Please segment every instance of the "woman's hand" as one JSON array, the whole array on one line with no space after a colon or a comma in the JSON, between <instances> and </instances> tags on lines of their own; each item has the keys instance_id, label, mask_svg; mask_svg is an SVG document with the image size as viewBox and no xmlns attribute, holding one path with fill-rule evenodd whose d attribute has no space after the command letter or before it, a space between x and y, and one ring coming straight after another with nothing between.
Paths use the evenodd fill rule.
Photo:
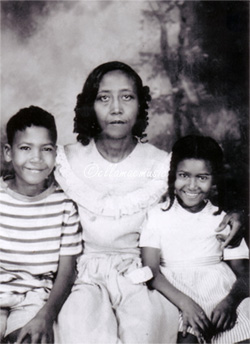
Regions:
<instances>
[{"instance_id":1,"label":"woman's hand","mask_svg":"<svg viewBox=\"0 0 250 344\"><path fill-rule=\"evenodd\" d=\"M228 225L230 226L231 230L229 235L227 236L220 234L217 235L217 239L222 242L222 248L229 247L235 247L239 246L240 243L243 236L243 227L244 223L243 216L243 212L237 212L233 211L225 215L223 220L220 224L218 228L216 230L217 232L221 232Z\"/></svg>"},{"instance_id":2,"label":"woman's hand","mask_svg":"<svg viewBox=\"0 0 250 344\"><path fill-rule=\"evenodd\" d=\"M209 333L211 325L210 322L202 308L190 298L186 297L182 303L181 312L182 310L183 322L183 336L185 337L187 333L187 329L189 325L190 326L192 327L198 339L198 343L203 343L205 338L207 337L207 333Z\"/></svg>"},{"instance_id":3,"label":"woman's hand","mask_svg":"<svg viewBox=\"0 0 250 344\"><path fill-rule=\"evenodd\" d=\"M45 344L52 343L54 342L53 329L53 320L48 317L43 316L38 314L38 315L34 317L31 321L22 328L16 342L16 344L26 343L39 344L37 343Z\"/></svg>"},{"instance_id":4,"label":"woman's hand","mask_svg":"<svg viewBox=\"0 0 250 344\"><path fill-rule=\"evenodd\" d=\"M235 325L237 317L236 309L234 305L228 301L226 297L216 306L212 313L211 317L211 321L214 329L216 333L230 329Z\"/></svg>"}]
</instances>

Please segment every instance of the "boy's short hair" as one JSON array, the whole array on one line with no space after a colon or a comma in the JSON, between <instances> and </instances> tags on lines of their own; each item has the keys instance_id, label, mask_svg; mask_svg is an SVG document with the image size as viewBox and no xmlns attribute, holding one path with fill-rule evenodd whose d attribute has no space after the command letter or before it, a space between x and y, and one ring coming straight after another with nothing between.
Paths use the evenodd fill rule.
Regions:
<instances>
[{"instance_id":1,"label":"boy's short hair","mask_svg":"<svg viewBox=\"0 0 250 344\"><path fill-rule=\"evenodd\" d=\"M13 144L14 137L17 131L24 131L28 127L34 126L47 128L46 129L49 131L50 137L54 144L56 143L57 139L57 131L56 127L55 120L52 114L51 114L39 107L31 105L30 107L25 108L21 109L14 115L10 118L7 124L6 129L8 144L11 145Z\"/></svg>"}]
</instances>

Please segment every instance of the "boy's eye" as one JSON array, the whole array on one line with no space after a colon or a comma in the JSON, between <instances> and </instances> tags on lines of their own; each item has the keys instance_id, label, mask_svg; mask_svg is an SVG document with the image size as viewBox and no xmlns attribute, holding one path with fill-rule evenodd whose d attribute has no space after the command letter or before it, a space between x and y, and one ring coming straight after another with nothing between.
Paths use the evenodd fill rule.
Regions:
<instances>
[{"instance_id":1,"label":"boy's eye","mask_svg":"<svg viewBox=\"0 0 250 344\"><path fill-rule=\"evenodd\" d=\"M45 147L44 146L43 151L48 152L52 152L54 150L53 147Z\"/></svg>"},{"instance_id":2,"label":"boy's eye","mask_svg":"<svg viewBox=\"0 0 250 344\"><path fill-rule=\"evenodd\" d=\"M31 149L29 146L23 146L19 147L20 150L27 151Z\"/></svg>"}]
</instances>

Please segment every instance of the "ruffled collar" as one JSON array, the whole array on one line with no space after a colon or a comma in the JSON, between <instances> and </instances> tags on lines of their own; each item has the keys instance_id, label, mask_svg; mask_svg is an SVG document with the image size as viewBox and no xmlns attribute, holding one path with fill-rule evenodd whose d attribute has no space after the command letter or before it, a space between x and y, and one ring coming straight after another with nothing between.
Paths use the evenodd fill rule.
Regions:
<instances>
[{"instance_id":1,"label":"ruffled collar","mask_svg":"<svg viewBox=\"0 0 250 344\"><path fill-rule=\"evenodd\" d=\"M96 215L106 216L118 218L127 215L131 215L141 211L145 211L152 206L158 203L163 193L165 193L167 189L167 183L165 180L154 178L144 178L143 183L133 190L120 195L115 192L110 191L106 193L93 187L86 178L80 178L75 174L70 165L63 146L58 146L57 154L55 176L56 179L67 195L87 211ZM137 148L135 147L131 155L134 153Z\"/></svg>"}]
</instances>

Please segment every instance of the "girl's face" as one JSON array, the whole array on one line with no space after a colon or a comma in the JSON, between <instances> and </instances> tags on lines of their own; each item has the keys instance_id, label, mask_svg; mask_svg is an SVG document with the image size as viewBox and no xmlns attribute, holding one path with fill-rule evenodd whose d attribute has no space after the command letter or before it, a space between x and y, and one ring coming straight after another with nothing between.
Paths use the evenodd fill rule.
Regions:
<instances>
[{"instance_id":1,"label":"girl's face","mask_svg":"<svg viewBox=\"0 0 250 344\"><path fill-rule=\"evenodd\" d=\"M102 78L94 105L95 110L98 122L102 130L102 136L109 137L115 139L122 139L132 135L132 129L137 119L139 105L136 87L132 79L122 72L117 70L106 73Z\"/></svg>"},{"instance_id":2,"label":"girl's face","mask_svg":"<svg viewBox=\"0 0 250 344\"><path fill-rule=\"evenodd\" d=\"M212 185L213 178L212 177L212 171L211 164L207 161L199 159L184 159L178 164L176 173L175 188L176 195L177 195L181 204L187 211L195 213L201 210L204 206L204 200L208 198Z\"/></svg>"}]
</instances>

